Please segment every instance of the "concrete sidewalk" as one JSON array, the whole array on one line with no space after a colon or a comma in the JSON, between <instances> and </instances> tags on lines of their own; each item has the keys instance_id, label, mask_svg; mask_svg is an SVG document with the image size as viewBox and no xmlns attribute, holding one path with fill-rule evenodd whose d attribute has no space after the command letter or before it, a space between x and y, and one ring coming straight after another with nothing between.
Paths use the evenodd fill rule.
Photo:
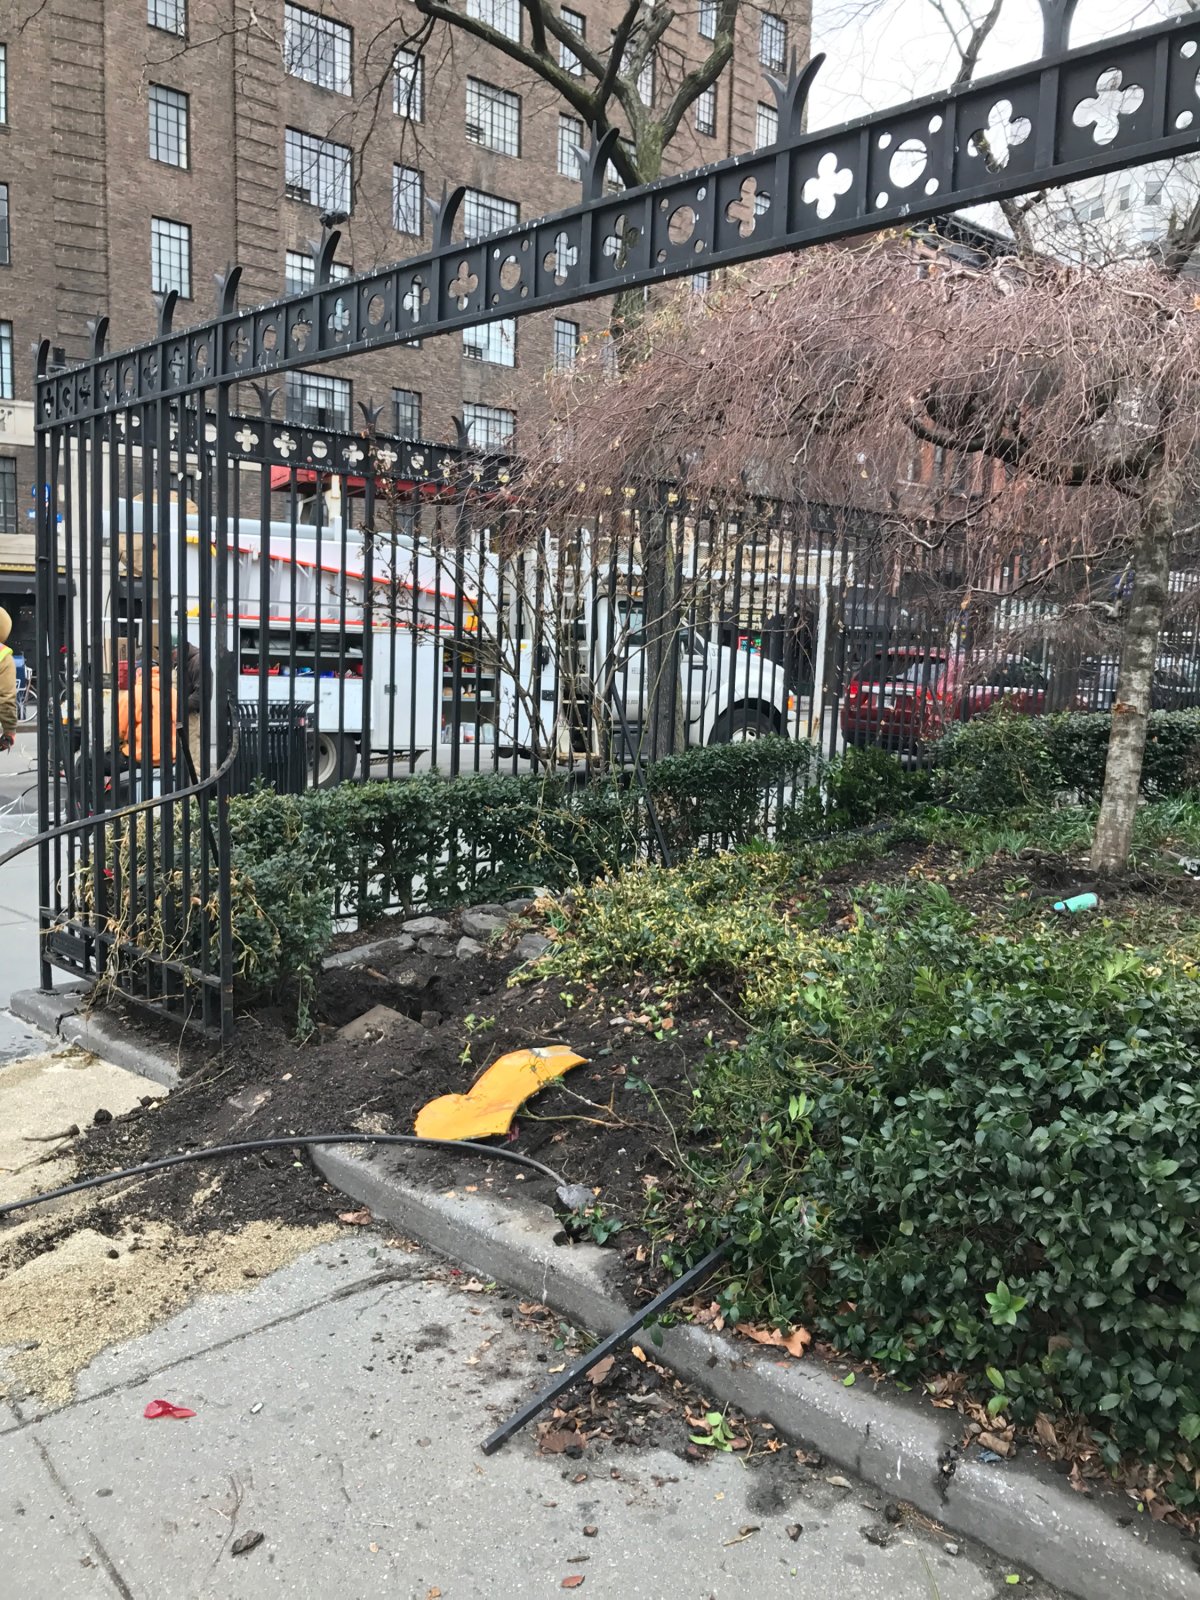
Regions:
<instances>
[{"instance_id":1,"label":"concrete sidewalk","mask_svg":"<svg viewBox=\"0 0 1200 1600\"><path fill-rule=\"evenodd\" d=\"M463 1279L432 1257L358 1233L319 1248L239 1295L204 1299L154 1332L101 1354L81 1376L74 1403L44 1416L29 1402L0 1402L0 1588L15 1600L259 1600L263 1595L430 1600L557 1594L568 1578L595 1600L741 1600L746 1595L867 1600L994 1600L1001 1594L1052 1595L1044 1584L1012 1586L1002 1565L926 1531L888 1525L879 1496L829 1468L811 1474L786 1450L748 1467L728 1455L697 1466L674 1454L688 1434L682 1415L666 1415L663 1447L591 1446L581 1460L538 1454L529 1431L486 1459L478 1441L562 1359L545 1337L514 1322L515 1299L502 1292L464 1293ZM143 1408L156 1397L194 1408L190 1421L143 1420ZM234 1555L235 1541L251 1532L263 1535L256 1547Z\"/></svg>"}]
</instances>

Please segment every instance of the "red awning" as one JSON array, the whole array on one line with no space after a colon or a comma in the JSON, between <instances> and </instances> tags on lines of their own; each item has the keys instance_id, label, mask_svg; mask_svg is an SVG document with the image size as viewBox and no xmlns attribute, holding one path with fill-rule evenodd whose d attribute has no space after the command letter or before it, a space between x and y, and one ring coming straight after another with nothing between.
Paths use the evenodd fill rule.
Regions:
<instances>
[{"instance_id":1,"label":"red awning","mask_svg":"<svg viewBox=\"0 0 1200 1600\"><path fill-rule=\"evenodd\" d=\"M316 489L319 476L314 468L302 467L293 468L277 466L271 468L270 484L272 491L288 491L293 483L300 489ZM376 492L382 494L390 488L403 492L412 492L415 486L425 493L438 493L442 486L433 482L417 485L411 480L399 480L393 481L376 479ZM366 477L350 475L340 478L343 494L360 495L366 491ZM319 477L327 481L332 479L336 474L322 472Z\"/></svg>"}]
</instances>

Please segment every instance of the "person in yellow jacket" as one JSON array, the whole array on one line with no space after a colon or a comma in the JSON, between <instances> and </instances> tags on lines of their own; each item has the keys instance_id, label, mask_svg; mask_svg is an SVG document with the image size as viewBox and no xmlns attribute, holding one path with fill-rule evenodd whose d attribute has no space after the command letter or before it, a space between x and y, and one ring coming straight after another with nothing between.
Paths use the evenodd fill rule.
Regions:
<instances>
[{"instance_id":1,"label":"person in yellow jacket","mask_svg":"<svg viewBox=\"0 0 1200 1600\"><path fill-rule=\"evenodd\" d=\"M17 724L17 686L16 667L13 652L8 642L11 631L11 618L8 612L0 606L0 750L6 751L14 747Z\"/></svg>"}]
</instances>

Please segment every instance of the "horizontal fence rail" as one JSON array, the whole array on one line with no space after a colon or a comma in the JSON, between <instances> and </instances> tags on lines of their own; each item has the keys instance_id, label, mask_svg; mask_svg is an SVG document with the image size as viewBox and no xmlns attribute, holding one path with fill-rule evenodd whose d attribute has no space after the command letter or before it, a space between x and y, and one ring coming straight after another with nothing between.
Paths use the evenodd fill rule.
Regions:
<instances>
[{"instance_id":1,"label":"horizontal fence rail","mask_svg":"<svg viewBox=\"0 0 1200 1600\"><path fill-rule=\"evenodd\" d=\"M35 421L38 429L118 411L134 403L195 393L214 384L256 379L329 360L883 228L1200 150L1200 106L1196 91L1200 17L1185 16L1086 47L1055 51L1036 63L827 130L803 132L804 105L819 59L774 87L779 106L780 143L610 197L601 193L615 131L588 152L581 205L482 239L460 243L452 237L465 190L457 187L434 211L434 249L397 265L328 284L329 239L315 288L251 310L237 309L238 268L223 283L220 317L179 334L170 330L176 297L166 298L159 338L110 357L103 354L108 322L98 325L95 360L78 369L48 374L48 343L41 355Z\"/></svg>"}]
</instances>

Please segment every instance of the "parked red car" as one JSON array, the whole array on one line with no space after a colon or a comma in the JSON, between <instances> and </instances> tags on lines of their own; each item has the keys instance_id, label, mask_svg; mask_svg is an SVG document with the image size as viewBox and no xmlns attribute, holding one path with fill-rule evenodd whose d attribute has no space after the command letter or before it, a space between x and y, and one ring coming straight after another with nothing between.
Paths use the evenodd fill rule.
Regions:
<instances>
[{"instance_id":1,"label":"parked red car","mask_svg":"<svg viewBox=\"0 0 1200 1600\"><path fill-rule=\"evenodd\" d=\"M969 656L920 646L879 649L856 672L843 695L840 716L842 734L847 744L878 745L891 749L913 749L933 741L954 722L972 719L1002 699L1018 712L1033 715L1045 711L1048 683L1044 670L1020 656Z\"/></svg>"}]
</instances>

